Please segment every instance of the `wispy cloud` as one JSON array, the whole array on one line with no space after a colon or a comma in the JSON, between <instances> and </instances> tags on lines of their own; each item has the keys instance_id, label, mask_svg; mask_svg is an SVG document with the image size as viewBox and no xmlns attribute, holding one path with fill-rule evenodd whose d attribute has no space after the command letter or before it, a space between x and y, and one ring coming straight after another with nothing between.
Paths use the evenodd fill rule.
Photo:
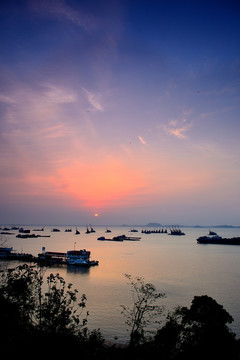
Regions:
<instances>
[{"instance_id":1,"label":"wispy cloud","mask_svg":"<svg viewBox=\"0 0 240 360\"><path fill-rule=\"evenodd\" d=\"M72 125L75 121L76 116L72 109L76 104L70 108L64 104L74 103L76 99L75 93L69 89L49 84L37 88L24 86L15 88L11 91L0 94L0 100L5 101L4 109L1 120L2 122L1 147L1 154L0 161L7 157L13 164L17 158L21 163L21 159L31 165L40 161L45 160L45 171L48 163L50 168L52 162L56 163L56 160L62 157L62 153L66 147L70 149L72 142L69 144L69 140L73 135L76 130ZM4 150L7 144L9 146L8 151Z\"/></svg>"},{"instance_id":2,"label":"wispy cloud","mask_svg":"<svg viewBox=\"0 0 240 360\"><path fill-rule=\"evenodd\" d=\"M186 133L192 125L192 123L188 121L187 116L190 116L191 112L191 110L187 110L189 111L184 111L184 115L188 115L181 120L177 119L174 119L170 120L168 124L164 126L165 131L170 134L180 139L185 139L189 137L186 134Z\"/></svg>"},{"instance_id":3,"label":"wispy cloud","mask_svg":"<svg viewBox=\"0 0 240 360\"><path fill-rule=\"evenodd\" d=\"M188 137L183 133L186 132L187 128L186 127L182 127L180 128L169 129L168 132L173 135L177 137L177 138L181 138L183 139Z\"/></svg>"},{"instance_id":4,"label":"wispy cloud","mask_svg":"<svg viewBox=\"0 0 240 360\"><path fill-rule=\"evenodd\" d=\"M0 102L8 104L14 104L15 102L16 101L12 98L11 97L0 94Z\"/></svg>"},{"instance_id":5,"label":"wispy cloud","mask_svg":"<svg viewBox=\"0 0 240 360\"><path fill-rule=\"evenodd\" d=\"M104 109L99 99L99 95L95 94L96 93L91 92L84 88L82 88L82 89L86 95L88 101L91 105L95 111L104 111Z\"/></svg>"},{"instance_id":6,"label":"wispy cloud","mask_svg":"<svg viewBox=\"0 0 240 360\"><path fill-rule=\"evenodd\" d=\"M46 88L45 95L47 97L50 102L62 104L60 103L70 103L75 102L76 98L76 94L74 92L64 88L50 84L45 85Z\"/></svg>"},{"instance_id":7,"label":"wispy cloud","mask_svg":"<svg viewBox=\"0 0 240 360\"><path fill-rule=\"evenodd\" d=\"M146 145L147 144L145 140L142 138L144 137L138 136L139 141L144 145Z\"/></svg>"},{"instance_id":8,"label":"wispy cloud","mask_svg":"<svg viewBox=\"0 0 240 360\"><path fill-rule=\"evenodd\" d=\"M28 4L31 11L35 14L47 17L51 17L61 21L62 20L70 22L82 28L87 31L93 27L95 22L92 15L86 13L79 8L74 8L70 6L63 0L29 0Z\"/></svg>"}]
</instances>

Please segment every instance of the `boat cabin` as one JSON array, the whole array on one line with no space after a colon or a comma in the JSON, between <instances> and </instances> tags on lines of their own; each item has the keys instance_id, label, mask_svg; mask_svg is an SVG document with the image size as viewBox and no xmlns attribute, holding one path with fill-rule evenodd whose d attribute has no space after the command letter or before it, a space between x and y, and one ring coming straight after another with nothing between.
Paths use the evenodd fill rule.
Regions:
<instances>
[{"instance_id":1,"label":"boat cabin","mask_svg":"<svg viewBox=\"0 0 240 360\"><path fill-rule=\"evenodd\" d=\"M86 249L82 250L78 250L80 251L74 250L67 251L67 260L81 259L82 260L89 260L90 256L90 251L86 251Z\"/></svg>"}]
</instances>

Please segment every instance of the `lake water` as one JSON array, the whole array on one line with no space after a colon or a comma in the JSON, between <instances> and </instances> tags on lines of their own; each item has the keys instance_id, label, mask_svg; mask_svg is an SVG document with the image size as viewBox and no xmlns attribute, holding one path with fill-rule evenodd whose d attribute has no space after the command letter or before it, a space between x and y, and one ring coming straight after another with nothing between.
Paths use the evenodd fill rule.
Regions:
<instances>
[{"instance_id":1,"label":"lake water","mask_svg":"<svg viewBox=\"0 0 240 360\"><path fill-rule=\"evenodd\" d=\"M17 238L13 235L1 235L1 245L5 240L4 246L10 246L18 252L30 253L36 255L41 252L43 246L48 251L55 251L64 252L74 249L86 249L91 251L91 258L99 261L99 265L88 269L64 266L47 268L46 273L58 273L81 294L85 293L87 297L87 309L90 314L88 321L89 329L99 328L107 341L126 342L129 336L125 319L121 313L121 305L131 304L132 300L130 289L124 274L143 277L145 281L154 284L158 291L166 293L166 298L161 300L167 310L171 310L178 305L189 307L195 295L207 295L212 297L232 315L234 322L231 327L240 338L240 309L239 305L240 293L240 246L214 245L205 245L197 244L196 239L208 233L208 229L198 228L181 228L186 236L170 236L166 234L142 234L140 227L138 233L130 233L128 227L110 227L112 233L105 234L106 227L100 226L94 227L96 233L85 234L86 228L79 225L80 235L75 235L75 227L72 232L65 232L66 227L57 226L61 232L52 232L53 226L44 226L44 233L33 232L37 234L52 235L48 238L24 239ZM109 242L96 240L100 236L111 237L122 234L141 237L140 241ZM218 234L224 237L240 236L240 229L217 229ZM6 262L0 262L1 267L6 266ZM25 226L30 230L37 227Z\"/></svg>"}]
</instances>

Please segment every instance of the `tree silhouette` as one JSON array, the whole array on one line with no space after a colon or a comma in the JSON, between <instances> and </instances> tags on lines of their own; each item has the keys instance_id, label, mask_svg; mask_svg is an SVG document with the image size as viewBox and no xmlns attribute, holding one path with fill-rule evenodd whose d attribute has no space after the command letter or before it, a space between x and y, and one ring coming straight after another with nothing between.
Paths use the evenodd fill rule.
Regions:
<instances>
[{"instance_id":1,"label":"tree silhouette","mask_svg":"<svg viewBox=\"0 0 240 360\"><path fill-rule=\"evenodd\" d=\"M210 297L205 296L194 296L190 309L183 307L178 307L173 314L168 316L168 320L163 328L159 330L155 338L155 343L158 347L159 351L165 352L169 359L216 359L217 357L229 359L237 359L238 345L235 335L228 326L233 320L231 316L223 307Z\"/></svg>"},{"instance_id":2,"label":"tree silhouette","mask_svg":"<svg viewBox=\"0 0 240 360\"><path fill-rule=\"evenodd\" d=\"M130 328L130 345L138 345L144 338L144 332L147 326L151 323L151 324L162 315L164 308L162 305L157 305L156 302L159 299L165 297L165 293L158 293L154 285L150 283L145 283L143 278L139 277L133 278L130 274L125 274L126 278L129 280L129 284L131 287L133 302L132 307L121 305L122 309L123 309L122 314L127 318L126 323Z\"/></svg>"}]
</instances>

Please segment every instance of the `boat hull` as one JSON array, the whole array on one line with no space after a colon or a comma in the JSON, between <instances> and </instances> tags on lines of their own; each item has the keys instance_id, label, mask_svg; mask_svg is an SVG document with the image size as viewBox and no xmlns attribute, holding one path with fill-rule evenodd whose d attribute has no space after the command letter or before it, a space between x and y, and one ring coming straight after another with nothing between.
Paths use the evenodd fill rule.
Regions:
<instances>
[{"instance_id":1,"label":"boat hull","mask_svg":"<svg viewBox=\"0 0 240 360\"><path fill-rule=\"evenodd\" d=\"M81 266L88 267L98 265L99 262L94 260L90 261L79 261L75 260L77 261L67 261L67 265Z\"/></svg>"},{"instance_id":2,"label":"boat hull","mask_svg":"<svg viewBox=\"0 0 240 360\"><path fill-rule=\"evenodd\" d=\"M201 237L197 239L197 243L202 244L212 244L229 245L240 245L240 237L229 238L225 238L217 237L218 238L212 237L213 238L205 237Z\"/></svg>"}]
</instances>

